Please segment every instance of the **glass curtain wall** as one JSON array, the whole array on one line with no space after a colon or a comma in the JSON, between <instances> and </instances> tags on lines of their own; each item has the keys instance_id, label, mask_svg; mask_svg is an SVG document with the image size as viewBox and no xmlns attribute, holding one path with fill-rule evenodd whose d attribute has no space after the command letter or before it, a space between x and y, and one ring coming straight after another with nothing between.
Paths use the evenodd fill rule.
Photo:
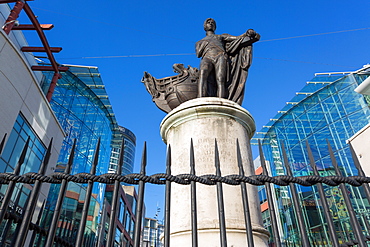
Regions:
<instances>
[{"instance_id":1,"label":"glass curtain wall","mask_svg":"<svg viewBox=\"0 0 370 247\"><path fill-rule=\"evenodd\" d=\"M57 172L64 172L74 140L77 141L76 152L71 174L75 174L85 172L90 172L97 143L100 137L101 141L98 165L96 171L97 175L108 172L108 167L114 133L118 128L117 124L102 81L99 73L96 67L81 67L71 66L69 70L63 74L56 87L50 104L67 135L64 139L57 166ZM68 239L72 243L76 241L76 235L80 223L83 206L85 202L86 188L87 185L81 184L69 183L67 190L65 201L63 205L60 226L57 232L57 236ZM87 220L83 246L93 246L96 241L97 230L100 219L100 213L104 198L105 185L100 183L95 183L93 189ZM46 222L50 221L52 216L59 192L60 185L52 185L48 198L47 207L50 213L44 216ZM45 72L44 88L48 88L52 74Z\"/></svg>"},{"instance_id":2,"label":"glass curtain wall","mask_svg":"<svg viewBox=\"0 0 370 247\"><path fill-rule=\"evenodd\" d=\"M20 113L17 118L0 158L0 172L12 173L19 159L24 146L29 136L30 141L24 162L20 171L20 175L30 172L38 172L40 166L46 152L46 147L42 142L23 115ZM14 190L10 204L10 212L13 213L19 217L21 217L29 195L32 188L32 186L28 184L18 184ZM0 226L0 246L13 246L16 238L16 233L20 224L16 223L11 219L4 220ZM1 185L0 194L0 202L2 201L6 192L8 186L4 184L5 185Z\"/></svg>"},{"instance_id":3,"label":"glass curtain wall","mask_svg":"<svg viewBox=\"0 0 370 247\"><path fill-rule=\"evenodd\" d=\"M306 139L312 150L319 173L323 176L335 175L329 155L327 144L327 140L330 142L341 170L344 176L358 175L354 166L346 140L370 122L369 99L353 91L362 81L368 77L370 73L351 73L344 75L333 74L318 75L309 82L278 114L274 119L255 136L254 142L258 139L262 140L265 156L270 165L273 176L285 174L281 154L281 143L283 142L286 148L289 162L294 176L314 175L308 159L306 144ZM308 187L296 186L299 195L310 240L313 246L331 246L325 223L325 218L316 186ZM300 238L288 187L275 186L276 196L284 232L283 241L287 246L301 246ZM334 221L338 239L342 243L354 238L349 222L349 218L342 194L338 187L331 187L323 185ZM366 222L370 208L361 188L346 186L364 233L369 231Z\"/></svg>"}]
</instances>

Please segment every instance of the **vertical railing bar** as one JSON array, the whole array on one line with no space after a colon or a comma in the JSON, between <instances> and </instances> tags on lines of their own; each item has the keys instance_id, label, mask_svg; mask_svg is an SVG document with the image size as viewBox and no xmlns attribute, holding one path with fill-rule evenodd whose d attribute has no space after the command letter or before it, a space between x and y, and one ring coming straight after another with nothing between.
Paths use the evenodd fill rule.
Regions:
<instances>
[{"instance_id":1,"label":"vertical railing bar","mask_svg":"<svg viewBox=\"0 0 370 247\"><path fill-rule=\"evenodd\" d=\"M5 245L6 239L7 241L6 237L12 227L13 222L17 224L13 234L14 235L11 241L11 245L9 246L14 246L16 240L16 236L18 235L19 230L20 222L17 222L11 218L9 218L8 221L4 227L2 234L2 241L0 241L0 246L1 246ZM23 186L20 186L16 199L14 205L18 205L22 195ZM14 208L11 211L11 213L16 213L16 207L12 207ZM29 200L29 196L26 200L25 206L27 204Z\"/></svg>"},{"instance_id":2,"label":"vertical railing bar","mask_svg":"<svg viewBox=\"0 0 370 247\"><path fill-rule=\"evenodd\" d=\"M66 190L68 185L68 181L64 178L61 183L61 184L55 208L48 232L45 247L52 247L52 246L54 242L55 235L57 228L58 223L61 213L61 211L66 192ZM75 138L68 161L64 173L66 174L70 174L71 172L72 167L74 159L76 146L76 140Z\"/></svg>"},{"instance_id":3,"label":"vertical railing bar","mask_svg":"<svg viewBox=\"0 0 370 247\"><path fill-rule=\"evenodd\" d=\"M84 239L84 235L87 217L88 215L91 198L94 182L90 180L89 180L87 185L85 199L82 212L80 223L78 230L76 241L76 246L82 246L83 241ZM94 155L93 163L91 167L90 174L94 176L96 172L96 168L98 164L99 159L99 155L101 139L99 136Z\"/></svg>"},{"instance_id":4,"label":"vertical railing bar","mask_svg":"<svg viewBox=\"0 0 370 247\"><path fill-rule=\"evenodd\" d=\"M140 240L142 221L142 217L143 211L145 182L142 180L139 181L138 194L138 199L136 213L135 218L136 218L135 222L134 239L134 247L139 247L140 245ZM147 154L146 143L145 141L142 155L141 168L140 174L144 176L146 175Z\"/></svg>"},{"instance_id":5,"label":"vertical railing bar","mask_svg":"<svg viewBox=\"0 0 370 247\"><path fill-rule=\"evenodd\" d=\"M3 138L0 144L0 155L1 155L5 144L6 136L7 138L7 133L5 133Z\"/></svg>"},{"instance_id":6,"label":"vertical railing bar","mask_svg":"<svg viewBox=\"0 0 370 247\"><path fill-rule=\"evenodd\" d=\"M271 220L271 224L273 233L273 237L276 247L282 247L279 235L278 227L277 218L275 210L275 205L274 207L270 183L269 182L265 182L265 186L267 199L270 215ZM259 149L261 164L263 171L262 175L268 176L268 174L264 156L262 149L262 146L260 140L258 140Z\"/></svg>"},{"instance_id":7,"label":"vertical railing bar","mask_svg":"<svg viewBox=\"0 0 370 247\"><path fill-rule=\"evenodd\" d=\"M293 205L295 210L299 228L301 237L301 242L303 246L304 247L309 247L310 243L308 238L307 231L304 220L301 205L300 206L297 190L294 183L289 183L289 185L293 201ZM283 157L284 162L286 170L288 176L293 176L288 160L285 148L283 141L281 141L281 146Z\"/></svg>"},{"instance_id":8,"label":"vertical railing bar","mask_svg":"<svg viewBox=\"0 0 370 247\"><path fill-rule=\"evenodd\" d=\"M96 246L101 246L101 244L103 241L103 239L105 231L105 225L107 214L106 206L107 202L107 200L108 199L104 198L102 209L101 217L98 229L98 234L96 242L97 242ZM72 219L70 225L72 225ZM69 237L69 234L66 236ZM69 230L70 232L70 229Z\"/></svg>"},{"instance_id":9,"label":"vertical railing bar","mask_svg":"<svg viewBox=\"0 0 370 247\"><path fill-rule=\"evenodd\" d=\"M368 231L370 231L370 224L368 219L365 214L362 214L362 218L364 223L365 223L367 230ZM370 236L368 235L364 237L366 238L367 240Z\"/></svg>"},{"instance_id":10,"label":"vertical railing bar","mask_svg":"<svg viewBox=\"0 0 370 247\"><path fill-rule=\"evenodd\" d=\"M335 247L339 247L339 243L338 239L336 235L336 232L333 220L332 215L331 216L329 205L326 197L322 183L317 183L316 185L318 189L319 194L322 206L323 206L325 217L326 218L329 230L329 234L333 245ZM306 140L306 145L310 163L314 173L314 175L319 176L319 173L313 156L312 151L309 145L308 140Z\"/></svg>"},{"instance_id":11,"label":"vertical railing bar","mask_svg":"<svg viewBox=\"0 0 370 247\"><path fill-rule=\"evenodd\" d=\"M192 236L192 247L197 247L198 245L198 236L197 215L197 207L196 186L196 182L191 180L190 184L191 188L191 216ZM191 138L190 149L190 174L192 175L196 175L195 166L195 161L194 152L193 141Z\"/></svg>"},{"instance_id":12,"label":"vertical railing bar","mask_svg":"<svg viewBox=\"0 0 370 247\"><path fill-rule=\"evenodd\" d=\"M244 211L244 216L245 220L246 230L247 239L248 247L254 247L253 233L252 228L250 212L249 208L248 195L245 181L240 183L241 189L242 199ZM239 171L239 175L241 176L245 176L245 174L243 166L241 154L240 147L238 139L236 140L237 152L237 160Z\"/></svg>"},{"instance_id":13,"label":"vertical railing bar","mask_svg":"<svg viewBox=\"0 0 370 247\"><path fill-rule=\"evenodd\" d=\"M0 208L0 223L3 221L9 205L13 193L17 182L15 181L9 181L9 183ZM30 140L30 137L28 137L26 142L24 146L17 164L13 172L14 175L19 175L21 167L24 162L27 152Z\"/></svg>"},{"instance_id":14,"label":"vertical railing bar","mask_svg":"<svg viewBox=\"0 0 370 247\"><path fill-rule=\"evenodd\" d=\"M19 229L19 233L16 240L15 245L15 246L19 247L23 247L26 238L28 233L29 227L36 204L39 194L39 193L42 183L40 180L36 180L33 187L25 210L23 216L22 222ZM39 169L38 174L43 175L45 174L46 169L48 165L51 154L51 150L53 141L53 138L51 138L46 154L41 165Z\"/></svg>"},{"instance_id":15,"label":"vertical railing bar","mask_svg":"<svg viewBox=\"0 0 370 247\"><path fill-rule=\"evenodd\" d=\"M346 237L343 232L344 231L339 231L339 234L342 240L342 243L346 242ZM343 245L339 246L342 247L342 246Z\"/></svg>"},{"instance_id":16,"label":"vertical railing bar","mask_svg":"<svg viewBox=\"0 0 370 247\"><path fill-rule=\"evenodd\" d=\"M361 247L364 247L368 245L365 242L365 238L361 229L354 210L353 208L347 192L346 187L343 183L339 184L346 206L347 206L347 211L349 215L351 224L353 228L355 236L356 236L357 240L359 243L357 244ZM337 176L342 176L342 175L341 171L340 171L335 157L331 146L329 141L327 139L327 143L331 160Z\"/></svg>"},{"instance_id":17,"label":"vertical railing bar","mask_svg":"<svg viewBox=\"0 0 370 247\"><path fill-rule=\"evenodd\" d=\"M353 240L351 239L351 235L347 226L347 224L344 225L344 230L346 238L346 242L343 244L346 244L348 246L353 246L354 244Z\"/></svg>"},{"instance_id":18,"label":"vertical railing bar","mask_svg":"<svg viewBox=\"0 0 370 247\"><path fill-rule=\"evenodd\" d=\"M170 247L170 215L171 195L171 181L167 179L166 181L165 190L165 216L164 235L164 247ZM171 175L171 147L169 143L167 147L166 164L166 173L168 176Z\"/></svg>"},{"instance_id":19,"label":"vertical railing bar","mask_svg":"<svg viewBox=\"0 0 370 247\"><path fill-rule=\"evenodd\" d=\"M109 247L113 246L114 240L115 239L116 225L117 211L120 197L119 192L121 184L119 180L115 180L114 185L113 196L112 200L111 211L109 221L108 235L107 238L106 246ZM124 139L123 137L122 141L120 153L119 157L118 166L116 172L117 175L122 175L122 170L124 155L124 149L125 145L124 143Z\"/></svg>"},{"instance_id":20,"label":"vertical railing bar","mask_svg":"<svg viewBox=\"0 0 370 247\"><path fill-rule=\"evenodd\" d=\"M217 193L218 209L219 213L219 219L220 235L220 239L221 247L227 247L226 225L225 215L224 202L223 193L222 182L218 182L216 183ZM216 176L221 176L219 153L218 148L217 141L215 138L215 158Z\"/></svg>"},{"instance_id":21,"label":"vertical railing bar","mask_svg":"<svg viewBox=\"0 0 370 247\"><path fill-rule=\"evenodd\" d=\"M39 238L37 239L36 246L40 246L41 243L43 238L41 238L43 237L39 235ZM41 228L45 228L45 225L48 225L47 220L43 220L40 225ZM46 215L48 215L50 211L49 207L48 209L47 207L47 203L45 206L46 211L47 209ZM48 236L45 236L45 240L46 242L46 237Z\"/></svg>"},{"instance_id":22,"label":"vertical railing bar","mask_svg":"<svg viewBox=\"0 0 370 247\"><path fill-rule=\"evenodd\" d=\"M45 198L38 214L37 219L35 223L35 225L39 226L41 219L45 206ZM32 236L29 242L31 247L32 245L33 247L35 239L37 234L38 233L34 230L32 234ZM42 238L42 236L43 235L39 234L39 238Z\"/></svg>"},{"instance_id":23,"label":"vertical railing bar","mask_svg":"<svg viewBox=\"0 0 370 247\"><path fill-rule=\"evenodd\" d=\"M358 175L361 176L366 176L362 168L356 155L352 145L349 142L350 152L351 150L351 155L353 159L355 166L356 167L358 171ZM363 183L362 186L364 188L365 194L369 203L370 203L370 187L368 183Z\"/></svg>"}]
</instances>

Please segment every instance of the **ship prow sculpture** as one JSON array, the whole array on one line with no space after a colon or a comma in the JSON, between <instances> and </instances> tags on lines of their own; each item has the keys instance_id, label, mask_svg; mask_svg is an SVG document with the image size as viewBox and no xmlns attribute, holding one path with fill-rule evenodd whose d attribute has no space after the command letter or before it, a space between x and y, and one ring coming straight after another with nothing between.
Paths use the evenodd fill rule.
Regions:
<instances>
[{"instance_id":1,"label":"ship prow sculpture","mask_svg":"<svg viewBox=\"0 0 370 247\"><path fill-rule=\"evenodd\" d=\"M206 32L206 37L196 43L196 54L201 60L199 69L189 66L186 69L183 64L178 63L173 65L173 69L178 75L157 79L147 72L145 72L142 80L148 92L152 95L153 101L157 107L167 113L186 101L199 97L216 97L229 99L241 105L244 97L245 84L250 66L252 61L252 44L256 42L260 39L260 35L252 29L248 29L247 32L239 36L234 36L227 34L216 35L214 32L216 28L216 23L212 18L208 18L204 23L204 29Z\"/></svg>"},{"instance_id":2,"label":"ship prow sculpture","mask_svg":"<svg viewBox=\"0 0 370 247\"><path fill-rule=\"evenodd\" d=\"M157 107L167 113L178 106L182 103L188 100L196 98L198 94L198 83L199 73L198 69L190 66L186 69L183 64L174 64L173 66L174 72L178 73L178 75L166 77L159 79L157 79L147 72L144 72L144 75L142 81L144 83L147 90L152 96L153 100Z\"/></svg>"}]
</instances>

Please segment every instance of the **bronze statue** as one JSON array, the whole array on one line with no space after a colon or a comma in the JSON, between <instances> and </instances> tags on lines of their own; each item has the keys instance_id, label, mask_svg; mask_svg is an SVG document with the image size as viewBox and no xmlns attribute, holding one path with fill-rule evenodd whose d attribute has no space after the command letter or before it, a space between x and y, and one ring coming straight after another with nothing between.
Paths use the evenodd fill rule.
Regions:
<instances>
[{"instance_id":1,"label":"bronze statue","mask_svg":"<svg viewBox=\"0 0 370 247\"><path fill-rule=\"evenodd\" d=\"M201 57L199 82L198 91L198 97L214 97L227 98L237 103L241 104L243 99L245 82L251 62L252 50L251 44L259 40L260 36L254 30L250 29L244 34L238 36L234 36L227 34L215 35L216 23L213 18L208 18L204 23L204 29L206 32L206 37L196 43L196 53L197 57Z\"/></svg>"},{"instance_id":2,"label":"bronze statue","mask_svg":"<svg viewBox=\"0 0 370 247\"><path fill-rule=\"evenodd\" d=\"M216 23L212 18L208 18L204 23L204 28L206 32L206 37L196 43L196 55L202 58L200 65L200 71L196 68L189 66L186 68L181 64L173 64L174 71L180 75L178 75L157 79L145 72L142 81L145 85L147 90L152 96L155 103L159 108L167 113L185 101L199 97L217 97L229 99L241 105L243 100L244 94L245 84L252 58L252 44L260 39L260 35L256 33L253 29L249 29L246 33L239 36L233 36L228 34L216 35L214 32L216 28Z\"/></svg>"}]
</instances>

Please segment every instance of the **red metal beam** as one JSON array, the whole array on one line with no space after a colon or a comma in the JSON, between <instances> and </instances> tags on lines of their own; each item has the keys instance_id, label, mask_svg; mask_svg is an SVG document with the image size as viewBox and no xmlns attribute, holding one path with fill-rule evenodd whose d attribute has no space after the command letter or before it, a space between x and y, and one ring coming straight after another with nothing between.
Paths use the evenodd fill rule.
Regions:
<instances>
[{"instance_id":1,"label":"red metal beam","mask_svg":"<svg viewBox=\"0 0 370 247\"><path fill-rule=\"evenodd\" d=\"M0 4L9 3L13 3L19 1L17 0L0 0ZM32 0L24 0L27 1L34 1Z\"/></svg>"},{"instance_id":2,"label":"red metal beam","mask_svg":"<svg viewBox=\"0 0 370 247\"><path fill-rule=\"evenodd\" d=\"M43 48L37 47L26 47L21 50L25 51L29 51L33 50L35 52L37 51L46 53L51 64L51 66L32 66L31 69L35 71L54 71L54 75L51 81L48 92L46 96L47 99L50 103L54 89L59 78L61 78L60 71L67 71L69 67L59 67L53 55L53 52L59 52L62 48L50 48L49 44L43 31L43 27L45 27L38 22L37 18L27 3L23 0L12 1L10 0L0 0L0 4L5 3L16 2L16 3L9 16L3 28L6 33L9 34L13 27L22 9L24 10L33 25L22 25L17 29L25 28L28 30L35 30L37 33L42 43ZM52 25L48 26L48 27L52 28Z\"/></svg>"},{"instance_id":3,"label":"red metal beam","mask_svg":"<svg viewBox=\"0 0 370 247\"><path fill-rule=\"evenodd\" d=\"M48 101L49 102L50 102L55 88L58 80L59 79L62 77L58 72L55 72L51 81L46 97ZM67 68L68 70L68 67Z\"/></svg>"},{"instance_id":4,"label":"red metal beam","mask_svg":"<svg viewBox=\"0 0 370 247\"><path fill-rule=\"evenodd\" d=\"M45 47L36 47L24 46L26 47L22 47L21 50L23 52L46 52L46 51ZM61 47L50 47L51 52L55 53L59 53L62 49Z\"/></svg>"},{"instance_id":5,"label":"red metal beam","mask_svg":"<svg viewBox=\"0 0 370 247\"><path fill-rule=\"evenodd\" d=\"M49 61L50 59L51 64L54 69L55 72L58 72L58 66L52 53L49 45L45 35L42 29L41 28L39 23L36 17L27 3L24 6L24 10L35 28L42 43L46 50L45 51L47 54Z\"/></svg>"},{"instance_id":6,"label":"red metal beam","mask_svg":"<svg viewBox=\"0 0 370 247\"><path fill-rule=\"evenodd\" d=\"M54 68L55 67L49 66L33 66L30 68L34 71L55 71ZM57 67L57 72L60 71L60 72L64 72L68 70L69 68L70 67L61 66L59 67Z\"/></svg>"},{"instance_id":7,"label":"red metal beam","mask_svg":"<svg viewBox=\"0 0 370 247\"><path fill-rule=\"evenodd\" d=\"M25 2L20 1L16 1L16 3L12 10L11 11L8 18L7 19L3 27L4 32L5 32L8 36L10 32L15 24L16 21L19 16L20 13L23 8L24 8Z\"/></svg>"},{"instance_id":8,"label":"red metal beam","mask_svg":"<svg viewBox=\"0 0 370 247\"><path fill-rule=\"evenodd\" d=\"M29 24L20 24L22 25L15 26L11 29L14 30L35 30L37 29L33 26L35 25ZM40 24L41 29L44 30L50 30L55 26L52 24Z\"/></svg>"},{"instance_id":9,"label":"red metal beam","mask_svg":"<svg viewBox=\"0 0 370 247\"><path fill-rule=\"evenodd\" d=\"M49 102L51 101L52 95L57 82L60 77L59 71L63 71L59 69L61 68L62 69L63 67L58 67L58 65L53 55L45 35L43 31L40 26L40 24L37 19L36 17L27 3L25 3L23 8L34 27L35 27L39 37L45 49L45 51L51 64L53 72L54 71L55 72L52 80L46 97ZM68 69L68 67L64 67L65 68Z\"/></svg>"}]
</instances>

